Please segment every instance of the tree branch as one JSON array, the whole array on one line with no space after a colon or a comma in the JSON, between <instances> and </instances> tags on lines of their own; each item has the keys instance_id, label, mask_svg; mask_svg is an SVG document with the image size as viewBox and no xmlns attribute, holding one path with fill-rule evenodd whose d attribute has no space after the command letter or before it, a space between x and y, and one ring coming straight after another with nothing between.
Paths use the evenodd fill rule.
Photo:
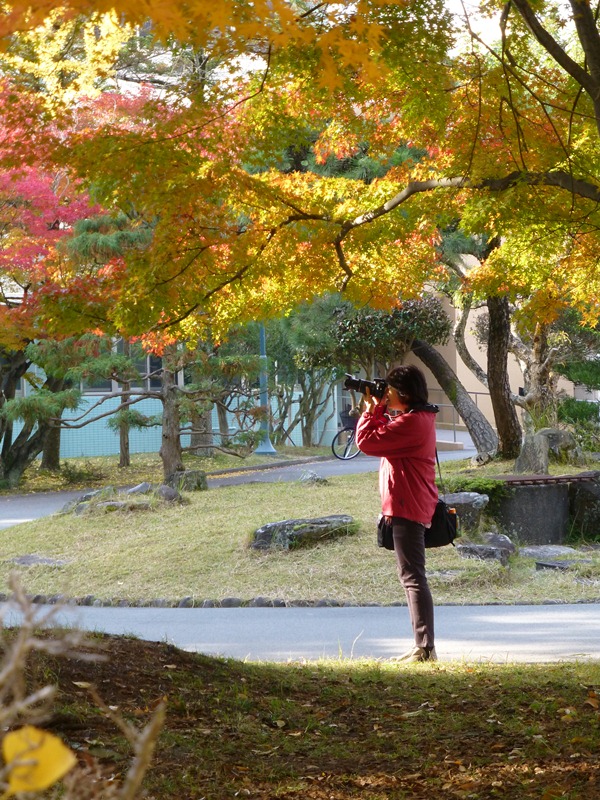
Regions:
<instances>
[{"instance_id":1,"label":"tree branch","mask_svg":"<svg viewBox=\"0 0 600 800\"><path fill-rule=\"evenodd\" d=\"M570 4L573 11L573 18L577 32L594 85L595 94L597 100L600 83L600 35L598 31L596 19L589 0L570 0Z\"/></svg>"},{"instance_id":2,"label":"tree branch","mask_svg":"<svg viewBox=\"0 0 600 800\"><path fill-rule=\"evenodd\" d=\"M118 410L125 408L149 398L158 398L160 395L148 393L129 400L120 404L118 409L112 409L89 419L85 419L92 410L100 405L107 400L120 396L120 393L106 396L89 408L80 416L66 419L60 418L50 418L52 422L62 429L78 429L106 417L114 414ZM86 420L81 423L80 420Z\"/></svg>"},{"instance_id":3,"label":"tree branch","mask_svg":"<svg viewBox=\"0 0 600 800\"><path fill-rule=\"evenodd\" d=\"M567 54L560 45L542 25L527 0L512 0L512 4L518 11L523 20L536 40L557 63L578 83L592 96L596 93L596 86L592 76ZM577 0L570 0L575 13L574 6L578 4Z\"/></svg>"},{"instance_id":4,"label":"tree branch","mask_svg":"<svg viewBox=\"0 0 600 800\"><path fill-rule=\"evenodd\" d=\"M359 226L367 224L397 208L416 194L441 189L458 189L487 190L491 192L502 192L521 184L533 186L538 185L552 186L563 189L581 197L600 203L600 188L593 183L575 178L569 173L563 170L558 170L540 173L516 170L501 178L486 178L475 182L466 177L453 177L411 182L400 192L385 203L357 217L342 224L342 229L336 243L341 242L350 231Z\"/></svg>"},{"instance_id":5,"label":"tree branch","mask_svg":"<svg viewBox=\"0 0 600 800\"><path fill-rule=\"evenodd\" d=\"M453 331L453 336L457 352L464 364L487 389L488 386L488 379L485 371L473 357L467 347L465 339L465 332L467 323L472 305L472 295L465 296L465 306L461 309L456 309L459 314L458 320Z\"/></svg>"}]
</instances>

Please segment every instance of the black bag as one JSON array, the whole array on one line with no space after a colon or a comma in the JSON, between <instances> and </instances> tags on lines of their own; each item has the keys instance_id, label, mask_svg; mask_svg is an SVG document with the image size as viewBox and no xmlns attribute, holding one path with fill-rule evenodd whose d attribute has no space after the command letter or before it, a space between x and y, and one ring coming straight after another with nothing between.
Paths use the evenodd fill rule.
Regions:
<instances>
[{"instance_id":1,"label":"black bag","mask_svg":"<svg viewBox=\"0 0 600 800\"><path fill-rule=\"evenodd\" d=\"M381 515L379 517L377 529L377 542L378 546L389 550L394 550L392 518Z\"/></svg>"},{"instance_id":2,"label":"black bag","mask_svg":"<svg viewBox=\"0 0 600 800\"><path fill-rule=\"evenodd\" d=\"M433 548L453 544L458 535L458 520L455 510L448 507L444 501L439 498L430 527L425 529L424 540L425 548ZM393 518L380 515L377 527L377 543L379 547L394 551L393 532Z\"/></svg>"},{"instance_id":3,"label":"black bag","mask_svg":"<svg viewBox=\"0 0 600 800\"><path fill-rule=\"evenodd\" d=\"M424 538L425 548L432 548L439 547L454 543L454 539L458 537L458 518L455 509L449 507L442 499L438 500L430 528L426 528Z\"/></svg>"}]
</instances>

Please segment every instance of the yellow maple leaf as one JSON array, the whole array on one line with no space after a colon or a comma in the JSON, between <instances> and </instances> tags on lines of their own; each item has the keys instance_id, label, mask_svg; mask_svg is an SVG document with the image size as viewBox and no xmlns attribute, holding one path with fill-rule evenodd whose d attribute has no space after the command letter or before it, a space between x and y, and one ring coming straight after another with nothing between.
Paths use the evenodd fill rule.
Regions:
<instances>
[{"instance_id":1,"label":"yellow maple leaf","mask_svg":"<svg viewBox=\"0 0 600 800\"><path fill-rule=\"evenodd\" d=\"M59 738L33 726L27 725L4 736L2 744L3 755L8 769L8 789L4 797L24 792L43 791L63 777L76 764L76 758L70 749L64 745Z\"/></svg>"}]
</instances>

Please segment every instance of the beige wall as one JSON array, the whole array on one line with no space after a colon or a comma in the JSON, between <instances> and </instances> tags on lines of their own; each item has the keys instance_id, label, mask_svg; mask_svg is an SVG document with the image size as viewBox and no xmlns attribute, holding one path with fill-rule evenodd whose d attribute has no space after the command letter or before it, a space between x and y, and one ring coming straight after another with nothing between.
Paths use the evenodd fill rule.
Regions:
<instances>
[{"instance_id":1,"label":"beige wall","mask_svg":"<svg viewBox=\"0 0 600 800\"><path fill-rule=\"evenodd\" d=\"M452 368L468 393L492 425L494 425L494 417L488 390L465 365L456 350L454 342L451 338L447 344L436 348ZM454 424L464 429L464 425L447 397L432 374L412 352L407 358L407 363L415 363L425 373L430 391L430 400L440 406L439 424L444 427ZM486 313L484 309L471 313L467 327L465 338L468 351L477 363L486 371L486 351L479 346L471 331L478 314ZM515 395L523 384L523 376L517 360L509 354L508 372L511 389ZM574 396L573 384L561 379L558 387L566 394ZM455 310L445 298L444 306L453 324L456 316Z\"/></svg>"}]
</instances>

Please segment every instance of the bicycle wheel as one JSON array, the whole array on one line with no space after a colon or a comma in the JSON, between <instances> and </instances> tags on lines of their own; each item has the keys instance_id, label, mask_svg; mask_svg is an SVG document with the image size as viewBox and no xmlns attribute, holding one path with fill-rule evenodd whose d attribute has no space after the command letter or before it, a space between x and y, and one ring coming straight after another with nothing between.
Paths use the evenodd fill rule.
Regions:
<instances>
[{"instance_id":1,"label":"bicycle wheel","mask_svg":"<svg viewBox=\"0 0 600 800\"><path fill-rule=\"evenodd\" d=\"M341 460L347 460L356 457L360 451L356 444L355 437L355 432L354 428L344 428L335 435L331 447L334 456Z\"/></svg>"}]
</instances>

